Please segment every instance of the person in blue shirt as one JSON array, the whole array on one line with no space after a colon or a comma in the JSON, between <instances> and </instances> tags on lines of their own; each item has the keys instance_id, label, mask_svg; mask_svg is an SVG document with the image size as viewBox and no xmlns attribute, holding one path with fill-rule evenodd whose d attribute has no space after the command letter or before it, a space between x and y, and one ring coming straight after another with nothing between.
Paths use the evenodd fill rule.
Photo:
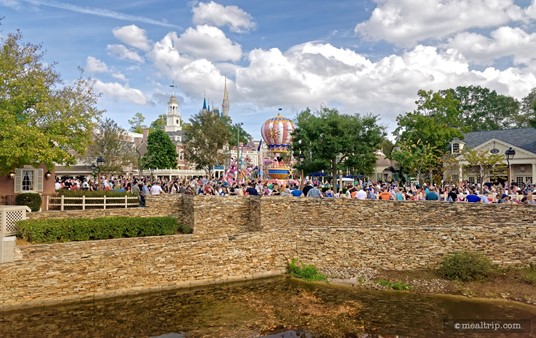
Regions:
<instances>
[{"instance_id":1,"label":"person in blue shirt","mask_svg":"<svg viewBox=\"0 0 536 338\"><path fill-rule=\"evenodd\" d=\"M296 184L292 189L291 191L291 195L295 197L300 197L302 196L302 192Z\"/></svg>"},{"instance_id":2,"label":"person in blue shirt","mask_svg":"<svg viewBox=\"0 0 536 338\"><path fill-rule=\"evenodd\" d=\"M465 198L466 201L472 203L477 203L481 201L481 198L477 195L475 193L472 189L470 192Z\"/></svg>"},{"instance_id":3,"label":"person in blue shirt","mask_svg":"<svg viewBox=\"0 0 536 338\"><path fill-rule=\"evenodd\" d=\"M425 196L425 200L435 201L439 200L439 196L435 190L436 190L435 187L430 187L428 190L428 191Z\"/></svg>"}]
</instances>

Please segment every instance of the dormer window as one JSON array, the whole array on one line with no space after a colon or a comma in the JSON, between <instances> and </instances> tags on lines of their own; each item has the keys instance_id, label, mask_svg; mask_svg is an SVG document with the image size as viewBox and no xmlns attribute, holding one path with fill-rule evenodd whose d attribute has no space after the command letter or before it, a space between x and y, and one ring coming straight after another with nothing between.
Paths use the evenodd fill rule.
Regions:
<instances>
[{"instance_id":1,"label":"dormer window","mask_svg":"<svg viewBox=\"0 0 536 338\"><path fill-rule=\"evenodd\" d=\"M460 151L460 147L459 143L453 143L452 146L452 153L455 154L459 153Z\"/></svg>"}]
</instances>

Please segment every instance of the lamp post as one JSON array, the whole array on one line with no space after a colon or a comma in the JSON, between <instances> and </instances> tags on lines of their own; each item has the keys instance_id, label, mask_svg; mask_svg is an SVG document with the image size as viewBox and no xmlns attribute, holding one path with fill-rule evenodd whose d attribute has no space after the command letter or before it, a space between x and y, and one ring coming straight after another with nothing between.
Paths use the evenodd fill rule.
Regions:
<instances>
[{"instance_id":1,"label":"lamp post","mask_svg":"<svg viewBox=\"0 0 536 338\"><path fill-rule=\"evenodd\" d=\"M237 130L237 148L236 167L237 167L236 174L236 181L238 181L239 177L239 172L241 165L240 145L240 131L243 124L242 122L236 124Z\"/></svg>"},{"instance_id":2,"label":"lamp post","mask_svg":"<svg viewBox=\"0 0 536 338\"><path fill-rule=\"evenodd\" d=\"M96 159L96 164L94 164L92 165L92 169L95 171L97 179L96 184L97 182L97 188L98 190L100 186L99 181L101 169L101 165L107 161L101 156L98 156Z\"/></svg>"},{"instance_id":3,"label":"lamp post","mask_svg":"<svg viewBox=\"0 0 536 338\"><path fill-rule=\"evenodd\" d=\"M515 150L511 147L505 151L505 155L507 163L507 170L508 190L508 194L511 195L511 183L510 160L513 159L516 153Z\"/></svg>"}]
</instances>

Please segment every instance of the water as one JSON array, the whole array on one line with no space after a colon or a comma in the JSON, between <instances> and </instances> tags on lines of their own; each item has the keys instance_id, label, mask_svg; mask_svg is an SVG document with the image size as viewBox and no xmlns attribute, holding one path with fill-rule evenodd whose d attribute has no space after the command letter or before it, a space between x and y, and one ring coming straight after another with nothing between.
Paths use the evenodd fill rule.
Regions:
<instances>
[{"instance_id":1,"label":"water","mask_svg":"<svg viewBox=\"0 0 536 338\"><path fill-rule=\"evenodd\" d=\"M0 337L161 337L171 338L194 337L378 337L452 337L454 333L445 327L445 322L457 319L473 320L532 320L532 332L536 333L536 307L510 302L487 301L456 297L421 295L405 292L368 291L344 286L314 284L283 278L276 278L247 282L163 292L77 303L4 312L0 312ZM496 334L492 337L507 337L510 333ZM525 321L524 330L531 329ZM516 337L531 337L527 333Z\"/></svg>"}]
</instances>

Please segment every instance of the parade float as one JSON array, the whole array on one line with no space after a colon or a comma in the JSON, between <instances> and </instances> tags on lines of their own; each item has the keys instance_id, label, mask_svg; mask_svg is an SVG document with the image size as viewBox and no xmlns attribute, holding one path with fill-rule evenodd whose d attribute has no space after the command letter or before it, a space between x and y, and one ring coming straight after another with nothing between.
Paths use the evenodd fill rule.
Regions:
<instances>
[{"instance_id":1,"label":"parade float","mask_svg":"<svg viewBox=\"0 0 536 338\"><path fill-rule=\"evenodd\" d=\"M287 154L290 148L292 139L292 135L291 135L295 128L294 123L289 119L280 115L281 109L279 109L278 115L275 117L267 120L261 127L261 135L268 149L270 159L266 164L266 173L271 180L286 180L288 179L292 169L290 163L289 157Z\"/></svg>"}]
</instances>

